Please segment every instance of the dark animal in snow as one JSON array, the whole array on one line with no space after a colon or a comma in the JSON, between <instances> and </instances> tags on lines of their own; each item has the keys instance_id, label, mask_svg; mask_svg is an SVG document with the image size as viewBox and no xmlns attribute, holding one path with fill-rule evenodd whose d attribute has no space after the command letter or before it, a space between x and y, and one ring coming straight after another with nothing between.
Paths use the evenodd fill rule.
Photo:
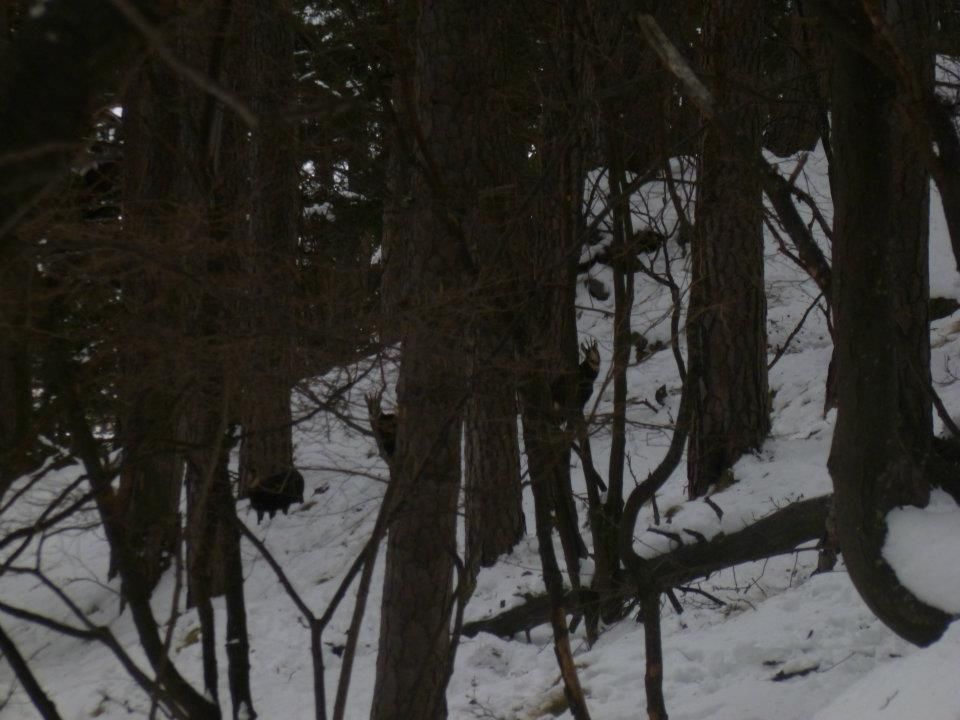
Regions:
<instances>
[{"instance_id":1,"label":"dark animal in snow","mask_svg":"<svg viewBox=\"0 0 960 720\"><path fill-rule=\"evenodd\" d=\"M397 425L396 414L383 412L380 395L368 395L366 398L369 421L381 455L388 463L392 460L396 449Z\"/></svg>"},{"instance_id":2,"label":"dark animal in snow","mask_svg":"<svg viewBox=\"0 0 960 720\"><path fill-rule=\"evenodd\" d=\"M272 475L261 480L246 492L251 506L257 514L257 522L260 523L265 513L272 519L279 510L286 514L293 503L304 503L304 479L300 472L292 468Z\"/></svg>"},{"instance_id":3,"label":"dark animal in snow","mask_svg":"<svg viewBox=\"0 0 960 720\"><path fill-rule=\"evenodd\" d=\"M597 342L595 340L590 343L582 343L580 347L584 356L578 368L578 400L579 406L582 412L592 395L594 384L599 374L600 362L600 355Z\"/></svg>"}]
</instances>

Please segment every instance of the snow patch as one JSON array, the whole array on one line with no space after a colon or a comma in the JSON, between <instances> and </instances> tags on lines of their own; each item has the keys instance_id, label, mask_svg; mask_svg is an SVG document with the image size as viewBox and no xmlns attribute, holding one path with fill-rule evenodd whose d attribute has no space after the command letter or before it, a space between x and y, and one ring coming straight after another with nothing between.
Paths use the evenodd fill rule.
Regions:
<instances>
[{"instance_id":1,"label":"snow patch","mask_svg":"<svg viewBox=\"0 0 960 720\"><path fill-rule=\"evenodd\" d=\"M954 622L940 640L928 648L916 651L908 657L894 660L880 667L852 686L826 708L815 716L814 720L878 720L922 717L926 720L956 720L960 714L960 685L956 678L956 670L960 663L960 625Z\"/></svg>"},{"instance_id":2,"label":"snow patch","mask_svg":"<svg viewBox=\"0 0 960 720\"><path fill-rule=\"evenodd\" d=\"M888 531L883 550L884 559L895 571L900 582L921 600L948 613L960 613L960 509L951 496L941 490L933 490L927 508L905 507L894 509L887 516Z\"/></svg>"}]
</instances>

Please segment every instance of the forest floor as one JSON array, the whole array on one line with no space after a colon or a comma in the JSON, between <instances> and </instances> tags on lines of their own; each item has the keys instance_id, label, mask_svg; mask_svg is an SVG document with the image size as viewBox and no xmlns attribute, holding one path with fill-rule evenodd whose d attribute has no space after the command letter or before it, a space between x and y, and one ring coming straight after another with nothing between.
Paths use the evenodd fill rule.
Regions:
<instances>
[{"instance_id":1,"label":"forest floor","mask_svg":"<svg viewBox=\"0 0 960 720\"><path fill-rule=\"evenodd\" d=\"M954 627L932 647L920 651L894 636L864 605L839 562L835 571L814 575L818 555L812 546L800 552L718 573L694 586L723 603L694 592L677 592L684 612L663 607L664 687L668 711L674 720L856 720L860 718L960 719L960 628ZM814 308L770 372L774 429L761 450L736 464L733 484L711 496L724 517L702 501L685 501L685 468L682 464L657 498L666 528L712 535L733 531L794 500L831 492L826 465L835 413L823 414L824 386L831 345L823 312ZM370 533L385 486L386 470L370 439L327 417L317 416L296 427L296 460L307 481L307 503L258 526L242 501L240 515L272 551L314 613L320 615ZM547 624L508 640L485 634L462 639L447 696L451 719L523 720L556 716L568 718ZM245 542L244 554L255 707L263 718L313 718L313 695L309 632L264 559ZM150 705L106 648L5 617L0 618L66 719L147 717ZM117 582L106 582L108 548L92 513L46 539L17 564L39 563L93 621L107 626L144 666L129 612L120 613ZM573 636L575 658L592 716L599 720L631 720L645 716L643 628L630 617L602 629L598 643L588 648L581 626ZM960 605L960 511L947 496L935 492L931 509L898 514L889 542L891 562L933 597ZM679 399L679 379L669 347L630 367L627 491L657 465L666 450ZM525 489L528 533L513 553L480 574L465 620L487 618L544 591L533 529L532 499ZM768 239L766 272L770 358L784 345L817 295L816 287ZM367 718L373 689L383 563L381 550L360 635L347 718ZM960 313L932 324L934 386L950 410L960 412ZM651 342L669 340L669 297L655 282L638 275L633 326ZM0 586L0 601L72 621L66 607L32 577L5 575ZM931 223L931 294L960 298L960 283L938 209ZM598 339L603 357L601 381L610 367L612 300L597 302L580 286L580 339ZM191 610L178 615L173 632L173 660L198 687L201 674L197 617ZM0 520L0 532L33 520L53 494L81 473L76 465L57 472ZM328 698L335 688L353 600L350 595L323 635ZM5 720L26 720L38 715L0 658L0 715ZM340 408L365 424L364 394L394 370L376 365ZM675 541L647 530L655 521L647 508L639 518L635 546L648 554L665 551ZM605 476L610 433L601 420L593 424L593 455L601 474ZM154 595L157 616L169 619L175 582L169 572ZM814 156L804 170L810 192L826 198L822 158ZM316 381L316 390L368 372L373 360ZM651 190L644 222L673 222ZM610 413L613 387L609 383L590 402L601 419ZM676 277L685 283L687 261L670 245ZM582 471L573 468L575 491L586 501ZM224 609L221 600L215 602L222 640ZM663 406L654 398L661 385L668 390ZM609 278L598 265L594 277L609 286ZM587 560L580 570L587 581L593 569ZM224 676L220 698L229 698ZM220 668L227 667L221 641Z\"/></svg>"}]
</instances>

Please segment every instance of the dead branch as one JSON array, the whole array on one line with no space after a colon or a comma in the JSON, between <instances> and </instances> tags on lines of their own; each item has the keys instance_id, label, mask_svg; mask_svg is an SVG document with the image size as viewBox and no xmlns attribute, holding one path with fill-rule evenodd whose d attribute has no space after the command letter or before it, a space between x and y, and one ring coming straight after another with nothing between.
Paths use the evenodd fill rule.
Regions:
<instances>
[{"instance_id":1,"label":"dead branch","mask_svg":"<svg viewBox=\"0 0 960 720\"><path fill-rule=\"evenodd\" d=\"M698 542L680 547L666 554L634 563L632 569L648 582L661 589L676 587L707 576L714 572L740 564L794 552L800 544L820 539L824 535L827 515L832 501L832 494L792 503L735 533L721 534L706 542Z\"/></svg>"},{"instance_id":2,"label":"dead branch","mask_svg":"<svg viewBox=\"0 0 960 720\"><path fill-rule=\"evenodd\" d=\"M35 707L44 720L61 720L61 716L57 710L55 705L50 699L31 670L27 662L20 653L13 641L0 626L0 651L13 670L17 678L23 686Z\"/></svg>"}]
</instances>

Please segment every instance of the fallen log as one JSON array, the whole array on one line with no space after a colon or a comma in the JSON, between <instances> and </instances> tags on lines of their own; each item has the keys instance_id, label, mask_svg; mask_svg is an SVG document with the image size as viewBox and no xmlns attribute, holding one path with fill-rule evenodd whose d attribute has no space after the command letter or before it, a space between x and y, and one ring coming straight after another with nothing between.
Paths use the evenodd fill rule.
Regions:
<instances>
[{"instance_id":1,"label":"fallen log","mask_svg":"<svg viewBox=\"0 0 960 720\"><path fill-rule=\"evenodd\" d=\"M708 541L684 545L666 554L632 563L631 571L645 582L651 582L657 589L666 590L708 576L714 572L737 565L793 552L803 543L818 540L824 536L827 516L832 500L831 494L792 503L734 533L717 535Z\"/></svg>"},{"instance_id":2,"label":"fallen log","mask_svg":"<svg viewBox=\"0 0 960 720\"><path fill-rule=\"evenodd\" d=\"M826 519L832 500L832 494L791 503L735 533L718 535L706 541L697 540L662 555L633 562L630 571L639 574L638 587L651 588L658 592L664 592L708 576L717 571L745 563L794 552L803 543L819 540L824 536ZM545 594L526 594L524 603L491 617L465 623L462 634L471 638L484 631L508 639L520 632L528 633L532 628L549 622L550 602ZM574 595L568 591L565 602L573 606Z\"/></svg>"},{"instance_id":3,"label":"fallen log","mask_svg":"<svg viewBox=\"0 0 960 720\"><path fill-rule=\"evenodd\" d=\"M544 594L524 594L525 602L489 618L464 623L461 634L468 637L473 637L482 632L490 633L507 640L519 632L528 633L532 628L550 622L551 603L548 596ZM564 606L573 607L574 594L569 592L565 595Z\"/></svg>"}]
</instances>

